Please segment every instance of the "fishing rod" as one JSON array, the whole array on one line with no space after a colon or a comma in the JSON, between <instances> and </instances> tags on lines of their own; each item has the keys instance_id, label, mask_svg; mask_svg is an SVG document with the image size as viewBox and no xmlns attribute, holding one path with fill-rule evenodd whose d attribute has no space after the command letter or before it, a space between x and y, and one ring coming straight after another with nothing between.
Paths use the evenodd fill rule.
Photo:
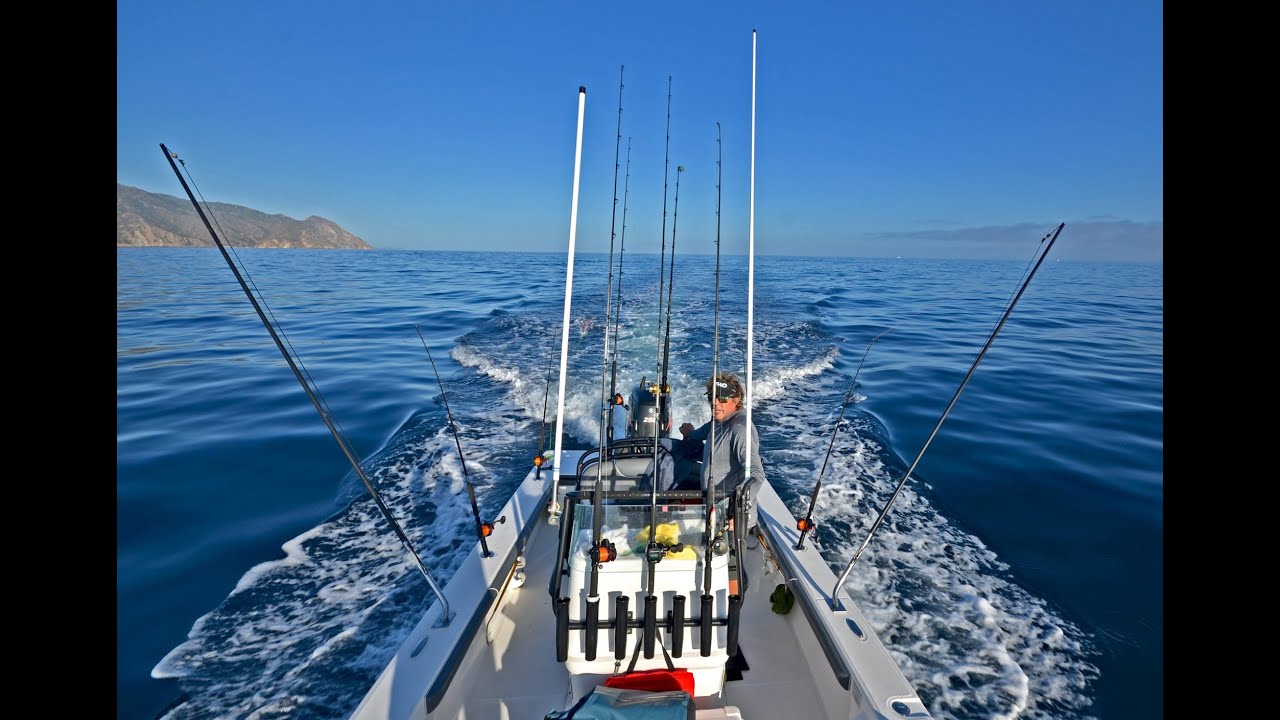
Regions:
<instances>
[{"instance_id":1,"label":"fishing rod","mask_svg":"<svg viewBox=\"0 0 1280 720\"><path fill-rule=\"evenodd\" d=\"M872 338L867 347L843 400L824 461L811 496L809 508L805 518L797 522L797 529L801 532L794 550L804 550L804 541L807 533L815 529L812 518L822 481L834 444L835 438L856 384L857 379L873 344L881 337L894 329L890 328Z\"/></svg>"},{"instance_id":2,"label":"fishing rod","mask_svg":"<svg viewBox=\"0 0 1280 720\"><path fill-rule=\"evenodd\" d=\"M405 532L400 526L361 466L345 435L339 430L317 388L311 387L315 380L308 380L309 374L305 376L292 355L264 310L265 298L261 303L251 290L218 234L174 161L178 160L186 168L185 162L160 142L160 148L213 240L287 363L358 476L399 539L411 556L440 603L441 613L435 626L443 627L449 624L453 616L443 591L433 578Z\"/></svg>"},{"instance_id":3,"label":"fishing rod","mask_svg":"<svg viewBox=\"0 0 1280 720\"><path fill-rule=\"evenodd\" d=\"M603 563L611 561L618 556L613 543L602 539L604 494L603 471L606 455L606 426L612 414L611 407L606 401L606 379L609 368L609 336L607 324L611 311L613 272L613 246L615 235L617 211L617 183L619 167L618 158L620 151L622 111L623 73L625 66L620 66L617 134L615 146L615 165L608 275L605 316L606 326L603 336L603 349L599 441L595 489L592 495L592 559L584 629L584 654L587 661L595 660L597 652L600 595L598 590L599 573Z\"/></svg>"},{"instance_id":4,"label":"fishing rod","mask_svg":"<svg viewBox=\"0 0 1280 720\"><path fill-rule=\"evenodd\" d=\"M573 274L575 255L586 95L585 85L579 88L570 219L565 281L565 291L561 329L561 347L556 421L550 508L553 518L558 518L558 503L562 456L563 430L570 319L571 314ZM559 596L559 584L564 568L552 574L549 589L553 597L556 628L556 658L563 663L568 653L569 607L570 598ZM562 526L562 543L568 542L572 526L571 522Z\"/></svg>"},{"instance_id":5,"label":"fishing rod","mask_svg":"<svg viewBox=\"0 0 1280 720\"><path fill-rule=\"evenodd\" d=\"M749 207L749 234L746 353L746 385L744 396L747 442L742 483L735 489L732 502L735 515L739 516L733 537L736 554L739 560L737 571L737 588L731 587L728 599L728 620L726 636L726 651L732 656L738 652L738 633L746 577L743 565L745 554L745 535L750 529L749 517L752 498L748 491L753 480L751 473L752 456L757 453L759 440L752 421L753 393L754 300L755 194L756 92L756 29L752 30L752 96L751 111Z\"/></svg>"},{"instance_id":6,"label":"fishing rod","mask_svg":"<svg viewBox=\"0 0 1280 720\"><path fill-rule=\"evenodd\" d=\"M565 291L561 329L561 345L554 449L552 460L551 515L558 520L559 506L558 497L561 471L566 381L568 357L569 329L572 303L573 274L575 255L581 168L581 160L586 97L586 86L580 86L579 90L569 233L565 281ZM556 595L555 600L555 610L558 638L567 638L569 616L568 598ZM563 648L558 643L557 656L563 661L562 650L567 651L567 639ZM557 588L560 574L553 575L553 587Z\"/></svg>"},{"instance_id":7,"label":"fishing rod","mask_svg":"<svg viewBox=\"0 0 1280 720\"><path fill-rule=\"evenodd\" d=\"M668 379L670 346L671 328L672 296L674 287L674 266L676 242L676 225L678 218L678 200L680 181L680 177L686 169L681 164L677 169L677 180L674 200L672 230L671 259L668 270L669 274L663 357L662 361L661 386L668 395L670 391ZM660 399L659 404L659 417L661 418L664 409L669 413L669 408L664 408Z\"/></svg>"},{"instance_id":8,"label":"fishing rod","mask_svg":"<svg viewBox=\"0 0 1280 720\"><path fill-rule=\"evenodd\" d=\"M716 548L723 543L716 525L715 508L716 499L715 486L711 473L714 467L715 447L715 431L714 412L715 382L718 375L719 305L721 231L722 163L721 125L717 121L716 126L717 135L716 228L716 259L714 279L713 310L713 326L712 389L708 396L712 409L712 420L708 426L708 455L706 493L706 519L703 586L704 592L700 599L700 639L701 655L705 657L711 655L712 631L712 620L714 597L711 591L713 574L711 559Z\"/></svg>"},{"instance_id":9,"label":"fishing rod","mask_svg":"<svg viewBox=\"0 0 1280 720\"><path fill-rule=\"evenodd\" d=\"M662 363L662 357L659 351L657 359L659 365L654 376L660 380L650 385L650 391L654 394L656 414L654 420L653 477L651 483L651 495L649 541L646 551L646 559L648 563L647 592L645 599L642 639L645 659L653 658L657 619L656 590L656 566L665 553L665 549L658 543L656 522L657 510L657 487L660 477L659 439L661 434L664 408L663 395L668 391L661 379L665 373ZM664 152L664 193L658 299L658 334L662 337L663 285L666 256L666 230L669 160L671 101L671 75L668 79L668 97L666 121L666 148ZM678 171L677 188L680 181Z\"/></svg>"},{"instance_id":10,"label":"fishing rod","mask_svg":"<svg viewBox=\"0 0 1280 720\"><path fill-rule=\"evenodd\" d=\"M563 427L568 351L570 316L571 311L573 274L575 255L583 130L585 112L586 92L585 86L580 86L572 190L570 227L566 271L566 288L563 308L558 392L557 415L553 461L553 479L554 487L558 487L561 473L561 458L563 438Z\"/></svg>"},{"instance_id":11,"label":"fishing rod","mask_svg":"<svg viewBox=\"0 0 1280 720\"><path fill-rule=\"evenodd\" d=\"M822 485L822 479L832 452L835 438L854 389L859 375L874 343L894 329L896 325L883 331L871 339L867 346L857 369L844 398L821 469L810 498L810 504L805 518L798 520L796 526L800 533L795 549L804 550L804 541L807 534L812 531L816 533L816 525L812 519L819 491ZM908 320L932 306L931 304L907 316Z\"/></svg>"},{"instance_id":12,"label":"fishing rod","mask_svg":"<svg viewBox=\"0 0 1280 720\"><path fill-rule=\"evenodd\" d=\"M663 336L663 287L666 258L666 237L667 203L669 180L669 156L671 105L671 76L668 76L668 95L664 160L664 192L660 263L658 296L657 331L659 339ZM662 393L670 391L660 383L652 383L649 390L655 397L656 410L655 425L660 425L664 406ZM655 378L660 379L664 373L661 354L658 352ZM659 433L655 426L655 469L657 460L656 441Z\"/></svg>"},{"instance_id":13,"label":"fishing rod","mask_svg":"<svg viewBox=\"0 0 1280 720\"><path fill-rule=\"evenodd\" d=\"M1066 224L1061 222L1055 230L1045 236L1040 242L1044 249L1037 248L1039 256L1029 274L1021 283L1019 288L969 369L919 452L898 483L888 501L874 523L866 538L845 567L831 593L832 609L839 610L843 609L838 594L853 566L870 543L874 535L883 522L890 508L956 403L975 371L978 365L990 348L996 336L1002 328Z\"/></svg>"},{"instance_id":14,"label":"fishing rod","mask_svg":"<svg viewBox=\"0 0 1280 720\"><path fill-rule=\"evenodd\" d=\"M628 203L629 187L629 170L631 150L631 139L629 136L626 169L626 177L624 183L624 194L622 220L622 230L620 238L617 298L614 310L613 351L610 386L611 402L608 420L608 436L610 443L614 438L614 415L616 408L625 404L621 394L617 392L617 372L618 340L621 311L623 264L625 245L626 220Z\"/></svg>"},{"instance_id":15,"label":"fishing rod","mask_svg":"<svg viewBox=\"0 0 1280 720\"><path fill-rule=\"evenodd\" d=\"M482 521L478 506L476 495L466 467L464 454L461 447L459 434L452 416L445 391L436 365L419 327L415 325L416 330L422 342L432 366L446 411L450 428L454 437L459 456L465 484L476 526L477 535L482 549L482 557L491 557L495 554L489 550L486 538L494 532L494 524ZM496 523L504 523L506 518L502 515Z\"/></svg>"},{"instance_id":16,"label":"fishing rod","mask_svg":"<svg viewBox=\"0 0 1280 720\"><path fill-rule=\"evenodd\" d=\"M756 31L753 27L752 36L752 76L750 185L749 196L749 254L746 351L746 377L747 385L745 391L746 424L748 431L748 446L751 446L750 437L754 428L752 420L753 400L753 356L754 334L754 295L755 197L755 155L756 133ZM751 482L751 452L747 452L744 467L744 487Z\"/></svg>"},{"instance_id":17,"label":"fishing rod","mask_svg":"<svg viewBox=\"0 0 1280 720\"><path fill-rule=\"evenodd\" d=\"M540 434L540 442L537 456L534 458L533 463L536 469L535 474L535 479L540 480L541 469L545 462L544 454L546 435L546 414L549 396L551 363L548 363L546 375L546 389L544 393L544 404Z\"/></svg>"}]
</instances>

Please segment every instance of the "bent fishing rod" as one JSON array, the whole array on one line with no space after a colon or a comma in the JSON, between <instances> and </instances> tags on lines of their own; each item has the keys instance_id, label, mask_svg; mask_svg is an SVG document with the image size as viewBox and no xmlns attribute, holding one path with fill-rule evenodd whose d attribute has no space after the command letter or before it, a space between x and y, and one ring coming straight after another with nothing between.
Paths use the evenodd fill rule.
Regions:
<instances>
[{"instance_id":1,"label":"bent fishing rod","mask_svg":"<svg viewBox=\"0 0 1280 720\"><path fill-rule=\"evenodd\" d=\"M843 570L831 592L831 604L833 609L839 610L843 609L839 599L839 591L843 585L853 566L869 545L874 535L882 524L889 510L956 403L983 358L990 348L1032 279L1065 226L1063 222L1056 229L1041 239L1042 250L1038 248L1039 256L1029 273L1022 283L992 331L917 455L901 478L883 509L877 518L867 536Z\"/></svg>"},{"instance_id":2,"label":"bent fishing rod","mask_svg":"<svg viewBox=\"0 0 1280 720\"><path fill-rule=\"evenodd\" d=\"M207 230L287 363L358 476L402 543L440 602L441 613L435 627L447 626L453 617L447 600L441 588L433 578L408 537L394 517L376 489L365 473L347 439L335 424L325 402L320 398L318 388L311 387L315 380L310 381L299 368L292 355L264 310L265 300L261 303L251 290L218 234L174 161L178 160L186 168L185 163L163 143L159 143L162 151Z\"/></svg>"},{"instance_id":3,"label":"bent fishing rod","mask_svg":"<svg viewBox=\"0 0 1280 720\"><path fill-rule=\"evenodd\" d=\"M452 416L445 391L436 365L419 327L415 324L415 329L419 336L432 366L446 411L449 425L455 441L464 478L464 482L469 499L478 537L482 550L482 557L487 558L495 555L488 547L486 538L494 532L494 524L484 522L481 517L474 488L468 473L458 431ZM505 523L505 516L501 516L496 522Z\"/></svg>"},{"instance_id":4,"label":"bent fishing rod","mask_svg":"<svg viewBox=\"0 0 1280 720\"><path fill-rule=\"evenodd\" d=\"M612 415L612 395L606 403L606 382L609 369L609 334L607 325L611 310L613 274L613 246L616 235L618 162L620 150L622 113L623 73L625 66L620 66L617 131L615 145L615 162L614 183L605 312L606 326L603 334L603 348L599 440L595 487L592 497L592 528L591 567L584 628L584 654L587 661L595 660L597 652L600 597L598 588L600 570L603 564L617 558L616 546L603 538L603 513L604 495L603 470L606 458L606 426Z\"/></svg>"},{"instance_id":5,"label":"bent fishing rod","mask_svg":"<svg viewBox=\"0 0 1280 720\"><path fill-rule=\"evenodd\" d=\"M890 328L872 338L867 347L846 393L830 440L823 464L811 495L809 508L805 518L797 522L797 529L801 532L794 549L799 550L805 550L804 541L807 534L815 528L812 518L824 474L831 456L836 436L847 407L850 402L859 374L874 343L894 328Z\"/></svg>"}]
</instances>

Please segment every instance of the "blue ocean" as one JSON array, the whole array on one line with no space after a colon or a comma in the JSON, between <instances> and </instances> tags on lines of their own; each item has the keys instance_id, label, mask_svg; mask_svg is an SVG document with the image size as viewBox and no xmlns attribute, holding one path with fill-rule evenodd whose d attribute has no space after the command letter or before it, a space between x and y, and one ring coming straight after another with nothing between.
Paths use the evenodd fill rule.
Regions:
<instances>
[{"instance_id":1,"label":"blue ocean","mask_svg":"<svg viewBox=\"0 0 1280 720\"><path fill-rule=\"evenodd\" d=\"M936 718L973 719L1163 718L1163 265L1045 261L937 431L932 434L1024 277L1040 237L1029 237L1024 259L965 261L760 256L754 262L753 396L767 478L800 516L820 475L816 541L838 574L860 546L912 461L920 461L846 581L848 589ZM434 598L216 249L117 248L117 718L345 718ZM566 266L565 253L522 253L236 249L237 256L323 406L441 586L476 542L464 478L474 484L483 517L494 516L529 469L555 419ZM659 306L670 298L670 374L676 420L709 418L702 390L717 346L720 368L746 375L749 260L707 247L695 254L579 254L575 262L564 422L566 448L596 443L607 334L617 354L621 393L660 373ZM1056 242L1072 243L1070 224Z\"/></svg>"}]
</instances>

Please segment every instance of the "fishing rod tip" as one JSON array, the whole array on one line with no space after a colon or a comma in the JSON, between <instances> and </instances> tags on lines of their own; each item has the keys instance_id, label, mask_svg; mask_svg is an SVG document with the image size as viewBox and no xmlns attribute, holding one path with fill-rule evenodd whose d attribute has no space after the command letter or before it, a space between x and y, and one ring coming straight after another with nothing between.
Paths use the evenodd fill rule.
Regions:
<instances>
[{"instance_id":1,"label":"fishing rod tip","mask_svg":"<svg viewBox=\"0 0 1280 720\"><path fill-rule=\"evenodd\" d=\"M581 94L585 94L586 90L585 86L580 86L579 89L579 93Z\"/></svg>"}]
</instances>

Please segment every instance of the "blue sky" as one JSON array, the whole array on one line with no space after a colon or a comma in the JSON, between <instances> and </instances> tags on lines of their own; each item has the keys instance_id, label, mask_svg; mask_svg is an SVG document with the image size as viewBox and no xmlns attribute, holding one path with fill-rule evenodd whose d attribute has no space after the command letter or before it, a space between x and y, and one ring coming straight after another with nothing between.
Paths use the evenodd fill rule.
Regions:
<instances>
[{"instance_id":1,"label":"blue sky","mask_svg":"<svg viewBox=\"0 0 1280 720\"><path fill-rule=\"evenodd\" d=\"M715 253L717 124L721 134L721 253L746 253L749 222L752 28L758 30L755 239L757 254L1025 259L1059 221L1068 224L1052 253L1061 260L1163 261L1163 3L1155 0L1050 2L659 2L353 2L120 0L117 5L117 182L185 198L158 145L163 142L183 158L205 198L299 218L324 216L378 248L565 251L568 242L579 85L587 88L577 250L608 252L611 226L620 234L626 187L626 252L659 252L662 236L668 85L670 76L670 151L665 177L668 234L676 223L680 253ZM678 209L675 205L677 165L682 165ZM616 156L617 212L613 219Z\"/></svg>"}]
</instances>

